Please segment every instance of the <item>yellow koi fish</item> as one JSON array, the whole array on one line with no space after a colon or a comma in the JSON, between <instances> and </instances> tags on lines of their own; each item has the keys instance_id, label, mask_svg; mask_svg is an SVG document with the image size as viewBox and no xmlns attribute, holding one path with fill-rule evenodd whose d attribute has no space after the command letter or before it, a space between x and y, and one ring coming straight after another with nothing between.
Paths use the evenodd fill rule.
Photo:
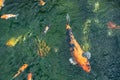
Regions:
<instances>
[{"instance_id":1,"label":"yellow koi fish","mask_svg":"<svg viewBox=\"0 0 120 80\"><path fill-rule=\"evenodd\" d=\"M19 42L17 41L21 40L22 36L17 37L19 38L12 37L11 39L6 42L6 45L10 47L16 46L15 45Z\"/></svg>"}]
</instances>

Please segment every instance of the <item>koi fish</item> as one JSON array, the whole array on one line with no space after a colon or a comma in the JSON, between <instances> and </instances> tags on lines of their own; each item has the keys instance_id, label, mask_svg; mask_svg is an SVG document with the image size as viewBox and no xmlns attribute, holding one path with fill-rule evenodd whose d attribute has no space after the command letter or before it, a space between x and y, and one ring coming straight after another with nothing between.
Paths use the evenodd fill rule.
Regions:
<instances>
[{"instance_id":1,"label":"koi fish","mask_svg":"<svg viewBox=\"0 0 120 80\"><path fill-rule=\"evenodd\" d=\"M120 29L120 26L118 26L114 23L110 21L110 22L107 23L108 27L108 28L113 29Z\"/></svg>"},{"instance_id":2,"label":"koi fish","mask_svg":"<svg viewBox=\"0 0 120 80\"><path fill-rule=\"evenodd\" d=\"M16 38L14 37L13 37L6 42L6 45L10 47L13 47L14 46L21 40L22 36L20 36Z\"/></svg>"},{"instance_id":3,"label":"koi fish","mask_svg":"<svg viewBox=\"0 0 120 80\"><path fill-rule=\"evenodd\" d=\"M28 76L28 80L32 80L32 73L29 73Z\"/></svg>"},{"instance_id":4,"label":"koi fish","mask_svg":"<svg viewBox=\"0 0 120 80\"><path fill-rule=\"evenodd\" d=\"M20 67L18 71L12 78L13 80L15 78L28 67L28 64L24 64L24 65Z\"/></svg>"},{"instance_id":5,"label":"koi fish","mask_svg":"<svg viewBox=\"0 0 120 80\"><path fill-rule=\"evenodd\" d=\"M5 6L4 5L5 0L0 0L0 9Z\"/></svg>"},{"instance_id":6,"label":"koi fish","mask_svg":"<svg viewBox=\"0 0 120 80\"><path fill-rule=\"evenodd\" d=\"M5 14L1 16L2 19L6 19L7 21L7 19L15 17L17 20L17 16L20 14Z\"/></svg>"},{"instance_id":7,"label":"koi fish","mask_svg":"<svg viewBox=\"0 0 120 80\"><path fill-rule=\"evenodd\" d=\"M72 30L69 24L69 19L70 21L69 16L67 13L66 20L67 18L66 29L67 33L66 31L68 42L69 42L70 50L72 56L73 57L69 59L70 63L72 63L74 65L79 64L77 65L81 66L84 71L89 72L91 71L91 67L89 61L88 62L88 57L87 56L89 55L85 56L87 54L91 54L89 52L85 53L82 48L81 48L79 44L74 37L73 32L72 34Z\"/></svg>"},{"instance_id":8,"label":"koi fish","mask_svg":"<svg viewBox=\"0 0 120 80\"><path fill-rule=\"evenodd\" d=\"M48 26L46 26L44 32L45 35L48 31L50 27Z\"/></svg>"},{"instance_id":9,"label":"koi fish","mask_svg":"<svg viewBox=\"0 0 120 80\"><path fill-rule=\"evenodd\" d=\"M44 6L46 2L42 0L40 0L39 4L42 6Z\"/></svg>"},{"instance_id":10,"label":"koi fish","mask_svg":"<svg viewBox=\"0 0 120 80\"><path fill-rule=\"evenodd\" d=\"M108 27L108 28L115 29L117 27L116 24L110 21L110 22L107 23Z\"/></svg>"}]
</instances>

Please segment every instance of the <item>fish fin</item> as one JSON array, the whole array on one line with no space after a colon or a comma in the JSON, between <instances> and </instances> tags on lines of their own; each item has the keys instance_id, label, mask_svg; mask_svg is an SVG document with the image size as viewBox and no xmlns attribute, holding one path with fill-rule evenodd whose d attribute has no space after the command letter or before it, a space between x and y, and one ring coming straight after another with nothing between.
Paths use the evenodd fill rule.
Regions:
<instances>
[{"instance_id":1,"label":"fish fin","mask_svg":"<svg viewBox=\"0 0 120 80\"><path fill-rule=\"evenodd\" d=\"M70 63L74 65L78 64L77 63L73 58L69 58Z\"/></svg>"},{"instance_id":2,"label":"fish fin","mask_svg":"<svg viewBox=\"0 0 120 80\"><path fill-rule=\"evenodd\" d=\"M19 15L20 14L18 14L17 13L15 18L16 20Z\"/></svg>"},{"instance_id":3,"label":"fish fin","mask_svg":"<svg viewBox=\"0 0 120 80\"><path fill-rule=\"evenodd\" d=\"M91 53L87 51L88 52L83 53L82 56L88 59L92 58L91 57Z\"/></svg>"},{"instance_id":4,"label":"fish fin","mask_svg":"<svg viewBox=\"0 0 120 80\"><path fill-rule=\"evenodd\" d=\"M9 79L12 80L14 80L14 78Z\"/></svg>"},{"instance_id":5,"label":"fish fin","mask_svg":"<svg viewBox=\"0 0 120 80\"><path fill-rule=\"evenodd\" d=\"M6 5L3 3L2 6L3 7Z\"/></svg>"},{"instance_id":6,"label":"fish fin","mask_svg":"<svg viewBox=\"0 0 120 80\"><path fill-rule=\"evenodd\" d=\"M68 13L67 14L66 16L67 24L71 23L70 22L70 17Z\"/></svg>"}]
</instances>

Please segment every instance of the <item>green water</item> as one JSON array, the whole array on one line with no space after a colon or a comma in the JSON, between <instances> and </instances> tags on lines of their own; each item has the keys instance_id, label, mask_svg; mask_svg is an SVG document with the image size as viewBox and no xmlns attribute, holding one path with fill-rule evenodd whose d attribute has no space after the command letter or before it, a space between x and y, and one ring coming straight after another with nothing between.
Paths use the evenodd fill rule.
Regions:
<instances>
[{"instance_id":1,"label":"green water","mask_svg":"<svg viewBox=\"0 0 120 80\"><path fill-rule=\"evenodd\" d=\"M46 4L47 5L43 6L38 5L38 1L32 0L5 0L5 5L0 12L0 15L8 13L18 14L20 15L16 18L18 19L13 18L6 20L0 19L0 80L10 80L17 71L24 63L31 64L26 70L17 77L16 76L15 80L27 80L27 74L32 71L33 76L33 80L120 80L120 65L119 67L120 61L120 30L111 30L107 28L107 22L112 21L119 25L120 25L120 4L119 6L120 1L118 0L45 0ZM68 60L71 56L71 55L69 51L69 47L66 41L66 32L65 28L66 22L66 16L67 12L69 14L71 19L70 24L72 28L73 32L74 35L77 41L82 45L83 45L88 42L89 48L87 48L91 53L92 56L90 60L89 60L92 68L90 73L87 73L82 70L82 68L77 65L75 66L71 64ZM37 49L35 41L35 36L42 37L41 34L43 32L46 25L50 25L50 29L47 33L42 39L46 41L47 44L51 49L47 56L44 57L40 57L37 53ZM26 33L28 32L31 31L32 33L31 37L27 38L26 40L22 42L17 44L13 47L9 47L5 45L8 40L12 37L17 37ZM90 21L89 25L85 28L85 24L87 20L91 20ZM87 32L85 33L83 32L84 28ZM96 4L96 9L95 6L95 2Z\"/></svg>"}]
</instances>

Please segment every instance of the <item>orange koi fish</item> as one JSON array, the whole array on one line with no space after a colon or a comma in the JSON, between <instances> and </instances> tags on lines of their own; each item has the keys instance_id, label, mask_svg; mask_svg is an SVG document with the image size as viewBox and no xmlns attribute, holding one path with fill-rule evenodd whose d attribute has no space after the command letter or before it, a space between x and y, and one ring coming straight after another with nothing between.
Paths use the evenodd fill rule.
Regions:
<instances>
[{"instance_id":1,"label":"orange koi fish","mask_svg":"<svg viewBox=\"0 0 120 80\"><path fill-rule=\"evenodd\" d=\"M32 73L29 73L28 76L28 80L32 80Z\"/></svg>"},{"instance_id":2,"label":"orange koi fish","mask_svg":"<svg viewBox=\"0 0 120 80\"><path fill-rule=\"evenodd\" d=\"M107 23L108 27L108 28L113 29L118 29L119 28L120 30L120 26L118 26L114 23L110 21L110 22Z\"/></svg>"},{"instance_id":3,"label":"orange koi fish","mask_svg":"<svg viewBox=\"0 0 120 80\"><path fill-rule=\"evenodd\" d=\"M5 0L0 0L0 9L5 6L4 5Z\"/></svg>"},{"instance_id":4,"label":"orange koi fish","mask_svg":"<svg viewBox=\"0 0 120 80\"><path fill-rule=\"evenodd\" d=\"M12 78L13 80L15 78L28 67L28 64L24 64L24 65L20 67L18 71Z\"/></svg>"},{"instance_id":5,"label":"orange koi fish","mask_svg":"<svg viewBox=\"0 0 120 80\"><path fill-rule=\"evenodd\" d=\"M73 63L71 64L76 65L77 64L81 66L84 71L89 72L91 71L91 67L89 61L88 62L88 57L86 56L82 56L85 54L86 55L87 54L91 54L89 52L85 53L84 52L80 46L79 44L74 37L73 32L72 34L72 30L69 24L68 23L67 21L66 27L67 33L66 31L68 42L69 42L70 50L72 56L73 57L69 59L70 63ZM66 18L68 22L69 20L70 22L70 19L68 13Z\"/></svg>"},{"instance_id":6,"label":"orange koi fish","mask_svg":"<svg viewBox=\"0 0 120 80\"><path fill-rule=\"evenodd\" d=\"M17 16L20 14L5 14L1 16L2 19L6 19L7 21L7 19L15 17L17 20Z\"/></svg>"},{"instance_id":7,"label":"orange koi fish","mask_svg":"<svg viewBox=\"0 0 120 80\"><path fill-rule=\"evenodd\" d=\"M42 0L40 0L39 4L42 6L44 6L46 2Z\"/></svg>"}]
</instances>

